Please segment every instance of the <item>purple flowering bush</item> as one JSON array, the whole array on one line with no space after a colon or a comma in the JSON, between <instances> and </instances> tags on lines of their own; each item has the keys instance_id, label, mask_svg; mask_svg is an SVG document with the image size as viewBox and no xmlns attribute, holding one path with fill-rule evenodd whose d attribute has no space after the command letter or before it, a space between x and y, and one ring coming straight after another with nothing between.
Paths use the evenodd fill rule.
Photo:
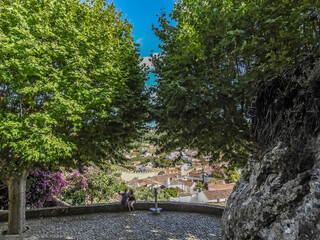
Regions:
<instances>
[{"instance_id":1,"label":"purple flowering bush","mask_svg":"<svg viewBox=\"0 0 320 240\"><path fill-rule=\"evenodd\" d=\"M39 170L30 173L27 180L26 201L28 208L38 208L56 205L54 199L58 198L71 204L76 205L90 203L108 202L120 188L120 184L115 176L106 174L106 173L92 167L84 167L81 172L77 170L73 169L69 171L61 167L59 172L54 172ZM0 180L0 209L8 209L8 191L6 186Z\"/></svg>"},{"instance_id":2,"label":"purple flowering bush","mask_svg":"<svg viewBox=\"0 0 320 240\"><path fill-rule=\"evenodd\" d=\"M63 189L67 184L63 178L62 174L59 172L54 172L39 170L30 173L27 179L26 196L26 204L28 208L38 208L47 206L51 206L55 205L54 199L60 195ZM0 181L0 209L8 209L8 191L7 187L4 183Z\"/></svg>"},{"instance_id":3,"label":"purple flowering bush","mask_svg":"<svg viewBox=\"0 0 320 240\"><path fill-rule=\"evenodd\" d=\"M44 206L51 205L54 198L60 195L63 189L66 185L66 183L62 176L60 172L51 172L47 171L37 170L38 171L31 172L28 178L27 182L26 201L28 207L33 208L39 208Z\"/></svg>"}]
</instances>

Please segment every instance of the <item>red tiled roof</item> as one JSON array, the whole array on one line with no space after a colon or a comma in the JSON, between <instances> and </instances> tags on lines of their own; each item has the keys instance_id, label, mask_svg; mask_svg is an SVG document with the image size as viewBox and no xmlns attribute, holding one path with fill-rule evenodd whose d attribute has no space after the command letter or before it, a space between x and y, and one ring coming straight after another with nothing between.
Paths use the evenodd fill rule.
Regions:
<instances>
[{"instance_id":1,"label":"red tiled roof","mask_svg":"<svg viewBox=\"0 0 320 240\"><path fill-rule=\"evenodd\" d=\"M199 163L192 163L192 166L195 167L200 167L202 165Z\"/></svg>"},{"instance_id":2,"label":"red tiled roof","mask_svg":"<svg viewBox=\"0 0 320 240\"><path fill-rule=\"evenodd\" d=\"M217 180L219 181L215 181L211 183L214 184L218 185L225 184L225 181L223 180Z\"/></svg>"},{"instance_id":3,"label":"red tiled roof","mask_svg":"<svg viewBox=\"0 0 320 240\"><path fill-rule=\"evenodd\" d=\"M147 181L151 181L149 182L155 183L161 185L166 184L167 182L167 180L168 176L164 175L158 175L144 179Z\"/></svg>"},{"instance_id":4,"label":"red tiled roof","mask_svg":"<svg viewBox=\"0 0 320 240\"><path fill-rule=\"evenodd\" d=\"M178 195L179 197L192 196L192 194L187 192L181 192L183 193L178 193Z\"/></svg>"},{"instance_id":5,"label":"red tiled roof","mask_svg":"<svg viewBox=\"0 0 320 240\"><path fill-rule=\"evenodd\" d=\"M132 180L127 182L127 185L130 186L134 186L138 185L139 186L144 186L140 184L144 183L147 184L150 182L146 181L146 179L135 179L137 180Z\"/></svg>"},{"instance_id":6,"label":"red tiled roof","mask_svg":"<svg viewBox=\"0 0 320 240\"><path fill-rule=\"evenodd\" d=\"M178 190L178 194L181 193L185 192L185 191L178 187L175 187L176 190Z\"/></svg>"},{"instance_id":7,"label":"red tiled roof","mask_svg":"<svg viewBox=\"0 0 320 240\"><path fill-rule=\"evenodd\" d=\"M207 198L209 200L224 199L229 198L230 194L231 196L232 190L233 189L225 189L221 190L211 190L205 191L203 192Z\"/></svg>"},{"instance_id":8,"label":"red tiled roof","mask_svg":"<svg viewBox=\"0 0 320 240\"><path fill-rule=\"evenodd\" d=\"M176 178L177 179L182 178L182 175L179 173L171 173L173 174L168 174L165 176L172 178Z\"/></svg>"},{"instance_id":9,"label":"red tiled roof","mask_svg":"<svg viewBox=\"0 0 320 240\"><path fill-rule=\"evenodd\" d=\"M139 182L139 187L142 187L147 185L148 183L144 181L140 183Z\"/></svg>"},{"instance_id":10,"label":"red tiled roof","mask_svg":"<svg viewBox=\"0 0 320 240\"><path fill-rule=\"evenodd\" d=\"M170 183L170 185L179 185L182 183L176 179L173 179Z\"/></svg>"},{"instance_id":11,"label":"red tiled roof","mask_svg":"<svg viewBox=\"0 0 320 240\"><path fill-rule=\"evenodd\" d=\"M193 181L187 181L189 180L185 181L181 181L181 184L182 182L185 186L189 187L192 187L194 183Z\"/></svg>"},{"instance_id":12,"label":"red tiled roof","mask_svg":"<svg viewBox=\"0 0 320 240\"><path fill-rule=\"evenodd\" d=\"M233 189L235 184L220 184L212 183L208 183L208 189L211 190L218 190L229 189Z\"/></svg>"},{"instance_id":13,"label":"red tiled roof","mask_svg":"<svg viewBox=\"0 0 320 240\"><path fill-rule=\"evenodd\" d=\"M192 173L190 174L189 172L189 177L198 178L202 177L201 176L201 174L199 173Z\"/></svg>"},{"instance_id":14,"label":"red tiled roof","mask_svg":"<svg viewBox=\"0 0 320 240\"><path fill-rule=\"evenodd\" d=\"M180 197L185 196L192 196L192 194L185 191L177 187L174 188L178 191L178 196L182 196Z\"/></svg>"}]
</instances>

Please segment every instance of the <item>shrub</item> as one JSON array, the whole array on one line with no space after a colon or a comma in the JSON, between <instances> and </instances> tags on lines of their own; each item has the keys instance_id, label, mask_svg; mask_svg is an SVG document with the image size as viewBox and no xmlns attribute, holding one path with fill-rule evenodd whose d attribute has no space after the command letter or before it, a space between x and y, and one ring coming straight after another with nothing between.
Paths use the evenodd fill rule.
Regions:
<instances>
[{"instance_id":1,"label":"shrub","mask_svg":"<svg viewBox=\"0 0 320 240\"><path fill-rule=\"evenodd\" d=\"M77 170L72 170L72 172L64 171L63 174L66 181L68 185L63 191L61 195L62 199L69 202L74 205L89 203L95 203L108 202L115 194L120 187L120 184L115 176L106 174L106 173L92 167L84 167L82 174Z\"/></svg>"},{"instance_id":2,"label":"shrub","mask_svg":"<svg viewBox=\"0 0 320 240\"><path fill-rule=\"evenodd\" d=\"M38 170L31 173L28 177L27 184L26 199L26 203L28 207L35 208L39 208L47 205L51 203L55 197L61 194L62 190L66 185L66 183L62 176L60 172L53 172Z\"/></svg>"}]
</instances>

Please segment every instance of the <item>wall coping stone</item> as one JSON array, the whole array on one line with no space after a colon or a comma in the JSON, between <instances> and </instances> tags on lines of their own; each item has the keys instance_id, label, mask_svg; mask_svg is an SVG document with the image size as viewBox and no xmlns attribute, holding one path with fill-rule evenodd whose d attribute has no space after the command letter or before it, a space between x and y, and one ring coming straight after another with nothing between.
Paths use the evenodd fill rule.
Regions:
<instances>
[{"instance_id":1,"label":"wall coping stone","mask_svg":"<svg viewBox=\"0 0 320 240\"><path fill-rule=\"evenodd\" d=\"M28 219L50 217L56 217L70 215L79 215L99 213L106 212L115 212L128 211L122 206L117 203L108 203L104 204L80 205L75 206L57 207L30 209L26 209L26 218ZM221 217L225 208L221 206L216 206L205 204L192 203L174 202L158 202L158 207L164 209L161 211L175 211L211 214L216 215ZM155 203L153 202L137 202L134 206L136 210L148 210L153 207L154 207ZM8 211L4 210L0 210L0 222L4 222L8 221Z\"/></svg>"}]
</instances>

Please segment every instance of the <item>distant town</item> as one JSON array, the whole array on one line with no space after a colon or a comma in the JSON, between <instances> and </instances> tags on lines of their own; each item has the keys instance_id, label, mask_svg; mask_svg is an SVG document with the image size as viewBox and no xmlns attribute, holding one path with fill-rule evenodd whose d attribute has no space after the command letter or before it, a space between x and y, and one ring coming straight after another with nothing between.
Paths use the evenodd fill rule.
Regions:
<instances>
[{"instance_id":1,"label":"distant town","mask_svg":"<svg viewBox=\"0 0 320 240\"><path fill-rule=\"evenodd\" d=\"M234 182L240 177L241 170L229 171L229 162L223 160L222 154L215 164L210 164L211 156L207 156L200 154L197 150L191 149L185 149L164 154L158 154L157 147L151 144L146 143L136 149L129 150L122 155L127 160L124 168L119 165L114 165L113 168L121 173L118 180L125 183L128 187L149 188L161 186L167 188L175 189L177 193L175 197L171 197L170 201L198 203L225 205L226 201L232 192L234 186Z\"/></svg>"}]
</instances>

